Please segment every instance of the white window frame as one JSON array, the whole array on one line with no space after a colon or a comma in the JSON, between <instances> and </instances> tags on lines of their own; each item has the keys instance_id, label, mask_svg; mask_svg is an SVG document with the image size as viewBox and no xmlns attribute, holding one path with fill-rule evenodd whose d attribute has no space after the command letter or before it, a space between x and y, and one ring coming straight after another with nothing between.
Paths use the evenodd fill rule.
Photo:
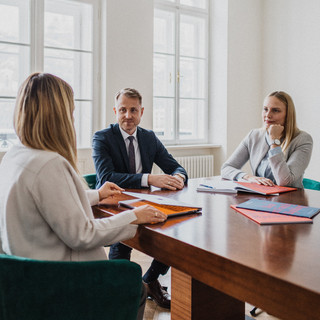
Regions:
<instances>
[{"instance_id":1,"label":"white window frame","mask_svg":"<svg viewBox=\"0 0 320 320\"><path fill-rule=\"evenodd\" d=\"M180 76L179 72L180 68L180 58L184 56L180 56L180 41L179 37L180 25L180 15L185 14L196 17L200 17L204 19L207 32L205 41L206 45L205 68L206 72L205 76L206 78L205 97L204 101L205 105L205 114L209 115L209 100L208 98L209 74L209 24L210 0L207 1L208 8L204 9L192 7L180 4L180 0L176 0L175 2L164 0L154 0L154 8L171 12L175 15L175 90L174 102L175 106L174 121L174 138L169 140L159 138L166 145L181 145L204 144L208 143L209 140L208 136L209 128L209 116L206 117L206 121L203 125L205 126L205 133L203 139L197 139L183 140L179 139L179 113L180 99L179 80ZM158 96L154 96L154 98L171 98L173 97ZM153 54L166 54L157 52L153 51ZM194 97L189 99L197 100ZM193 57L197 59L199 57Z\"/></svg>"},{"instance_id":2,"label":"white window frame","mask_svg":"<svg viewBox=\"0 0 320 320\"><path fill-rule=\"evenodd\" d=\"M92 33L94 36L92 40L92 60L92 99L75 99L75 102L80 101L88 101L92 102L92 119L90 137L100 126L101 110L100 108L103 97L101 78L101 74L103 71L101 67L102 55L102 47L106 44L102 42L102 19L101 15L102 9L102 0L67 0L70 2L86 3L92 5ZM42 72L44 67L44 49L53 47L44 46L44 18L45 0L30 0L30 43L24 43L0 41L0 43L11 44L26 46L30 47L30 59L28 69L29 67L29 74L35 72ZM15 100L16 96L0 96L0 98L12 99ZM67 51L82 52L87 52L86 50L66 49ZM89 145L82 146L79 148L91 148L91 141L89 141ZM4 149L0 149L0 151L5 151Z\"/></svg>"}]
</instances>

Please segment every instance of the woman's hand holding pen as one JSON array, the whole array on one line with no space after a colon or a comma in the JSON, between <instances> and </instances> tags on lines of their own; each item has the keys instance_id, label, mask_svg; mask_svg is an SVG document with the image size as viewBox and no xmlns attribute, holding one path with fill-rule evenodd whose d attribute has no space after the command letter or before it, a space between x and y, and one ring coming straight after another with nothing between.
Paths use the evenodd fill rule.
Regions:
<instances>
[{"instance_id":1,"label":"woman's hand holding pen","mask_svg":"<svg viewBox=\"0 0 320 320\"><path fill-rule=\"evenodd\" d=\"M162 222L166 220L167 218L166 214L163 213L157 209L152 206L148 205L144 205L133 210L137 219L131 223L134 224L140 224L153 223L151 224ZM100 201L107 198L111 198L111 202L114 197L118 200L119 196L124 190L114 183L110 182L105 182L102 187L98 188L99 196Z\"/></svg>"}]
</instances>

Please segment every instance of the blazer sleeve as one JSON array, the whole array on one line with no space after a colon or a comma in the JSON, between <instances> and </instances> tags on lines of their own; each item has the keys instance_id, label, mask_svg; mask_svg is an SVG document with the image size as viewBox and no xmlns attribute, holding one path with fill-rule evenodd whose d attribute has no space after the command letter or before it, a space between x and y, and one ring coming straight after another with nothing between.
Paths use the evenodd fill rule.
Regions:
<instances>
[{"instance_id":1,"label":"blazer sleeve","mask_svg":"<svg viewBox=\"0 0 320 320\"><path fill-rule=\"evenodd\" d=\"M222 166L221 171L221 177L225 179L234 180L238 174L246 174L241 169L250 158L250 151L248 146L248 142L250 138L252 131L241 141L241 142L234 152L232 154Z\"/></svg>"},{"instance_id":2,"label":"blazer sleeve","mask_svg":"<svg viewBox=\"0 0 320 320\"><path fill-rule=\"evenodd\" d=\"M32 189L32 193L40 213L50 228L66 245L74 250L82 250L95 248L114 243L131 238L136 234L137 226L130 223L136 219L134 212L129 210L111 217L99 219L94 218L88 198L81 181L66 163L62 162L58 159L54 159L46 164L40 171Z\"/></svg>"},{"instance_id":3,"label":"blazer sleeve","mask_svg":"<svg viewBox=\"0 0 320 320\"><path fill-rule=\"evenodd\" d=\"M186 179L185 178L185 183L187 182L188 178L187 172L186 171L173 157L167 150L160 140L156 137L154 133L153 132L154 135L156 147L156 155L154 161L161 169L164 173L172 175L178 174L179 173L184 175Z\"/></svg>"},{"instance_id":4,"label":"blazer sleeve","mask_svg":"<svg viewBox=\"0 0 320 320\"><path fill-rule=\"evenodd\" d=\"M310 161L312 152L313 145L313 141L311 136L305 132L301 131L299 135L291 142L287 151L287 156L282 152L270 157L269 158L269 163L271 167L275 180L278 185L287 186L295 186L302 187L302 182L303 175Z\"/></svg>"},{"instance_id":5,"label":"blazer sleeve","mask_svg":"<svg viewBox=\"0 0 320 320\"><path fill-rule=\"evenodd\" d=\"M113 138L107 139L106 135L101 132L98 132L94 134L92 147L93 145L93 159L97 176L97 182L96 187L99 188L107 181L115 183L123 188L141 188L142 173L132 174L128 173L125 164L120 151L118 153L119 147L116 142Z\"/></svg>"}]
</instances>

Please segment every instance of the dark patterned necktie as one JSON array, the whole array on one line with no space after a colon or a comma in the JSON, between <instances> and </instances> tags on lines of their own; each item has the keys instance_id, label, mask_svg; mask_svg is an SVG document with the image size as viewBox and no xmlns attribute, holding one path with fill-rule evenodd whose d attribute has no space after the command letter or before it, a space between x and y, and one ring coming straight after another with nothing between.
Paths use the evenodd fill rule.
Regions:
<instances>
[{"instance_id":1,"label":"dark patterned necktie","mask_svg":"<svg viewBox=\"0 0 320 320\"><path fill-rule=\"evenodd\" d=\"M133 142L134 137L133 136L129 136L128 138L130 142L129 145L129 173L136 173L135 156L135 152Z\"/></svg>"}]
</instances>

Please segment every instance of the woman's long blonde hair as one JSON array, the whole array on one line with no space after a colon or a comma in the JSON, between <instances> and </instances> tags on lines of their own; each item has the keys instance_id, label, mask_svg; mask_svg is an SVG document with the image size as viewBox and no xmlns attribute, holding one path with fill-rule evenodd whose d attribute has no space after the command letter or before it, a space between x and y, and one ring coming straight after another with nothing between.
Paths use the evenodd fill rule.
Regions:
<instances>
[{"instance_id":1,"label":"woman's long blonde hair","mask_svg":"<svg viewBox=\"0 0 320 320\"><path fill-rule=\"evenodd\" d=\"M73 91L70 85L58 77L47 73L33 73L24 81L19 90L16 102L14 117L14 128L22 144L35 149L47 150L56 152L68 160L72 167L78 172L77 165L76 137L75 133L73 115L74 108Z\"/></svg>"},{"instance_id":2,"label":"woman's long blonde hair","mask_svg":"<svg viewBox=\"0 0 320 320\"><path fill-rule=\"evenodd\" d=\"M296 116L295 107L292 99L290 95L285 92L281 91L276 91L269 94L268 97L274 96L275 97L285 104L286 108L286 114L285 127L283 135L282 150L286 151L291 142L296 136L299 132L296 121Z\"/></svg>"}]
</instances>

